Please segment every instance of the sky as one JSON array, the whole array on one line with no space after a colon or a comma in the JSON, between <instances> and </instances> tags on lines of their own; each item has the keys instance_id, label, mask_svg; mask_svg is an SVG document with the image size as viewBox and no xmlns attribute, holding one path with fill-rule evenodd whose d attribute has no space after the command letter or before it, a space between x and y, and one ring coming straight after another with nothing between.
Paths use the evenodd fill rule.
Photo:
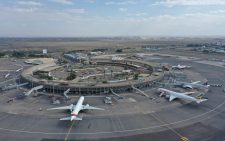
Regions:
<instances>
[{"instance_id":1,"label":"sky","mask_svg":"<svg viewBox=\"0 0 225 141\"><path fill-rule=\"evenodd\" d=\"M91 37L114 36L225 36L225 0L0 0L0 37Z\"/></svg>"}]
</instances>

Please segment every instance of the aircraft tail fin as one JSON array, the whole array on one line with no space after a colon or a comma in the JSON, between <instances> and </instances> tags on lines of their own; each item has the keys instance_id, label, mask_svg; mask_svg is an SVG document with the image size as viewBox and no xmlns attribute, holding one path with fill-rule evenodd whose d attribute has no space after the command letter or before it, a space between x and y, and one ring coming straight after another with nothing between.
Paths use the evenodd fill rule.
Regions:
<instances>
[{"instance_id":1,"label":"aircraft tail fin","mask_svg":"<svg viewBox=\"0 0 225 141\"><path fill-rule=\"evenodd\" d=\"M196 82L192 82L192 84L198 84L202 82L200 81L194 81Z\"/></svg>"}]
</instances>

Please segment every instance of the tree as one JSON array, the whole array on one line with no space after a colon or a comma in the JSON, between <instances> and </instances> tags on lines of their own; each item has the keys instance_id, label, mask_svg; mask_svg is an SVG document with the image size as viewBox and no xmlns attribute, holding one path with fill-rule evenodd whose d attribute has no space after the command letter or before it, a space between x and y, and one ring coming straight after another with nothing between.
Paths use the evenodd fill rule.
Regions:
<instances>
[{"instance_id":1,"label":"tree","mask_svg":"<svg viewBox=\"0 0 225 141\"><path fill-rule=\"evenodd\" d=\"M26 57L26 53L24 52L13 51L12 56L18 58L22 58Z\"/></svg>"},{"instance_id":2,"label":"tree","mask_svg":"<svg viewBox=\"0 0 225 141\"><path fill-rule=\"evenodd\" d=\"M73 71L71 72L70 73L67 77L66 80L72 80L76 78L76 73Z\"/></svg>"},{"instance_id":3,"label":"tree","mask_svg":"<svg viewBox=\"0 0 225 141\"><path fill-rule=\"evenodd\" d=\"M113 70L111 70L111 77L112 79Z\"/></svg>"},{"instance_id":4,"label":"tree","mask_svg":"<svg viewBox=\"0 0 225 141\"><path fill-rule=\"evenodd\" d=\"M5 56L5 53L1 52L0 53L0 58Z\"/></svg>"},{"instance_id":5,"label":"tree","mask_svg":"<svg viewBox=\"0 0 225 141\"><path fill-rule=\"evenodd\" d=\"M106 72L104 67L104 69L104 77L105 79L105 74Z\"/></svg>"},{"instance_id":6,"label":"tree","mask_svg":"<svg viewBox=\"0 0 225 141\"><path fill-rule=\"evenodd\" d=\"M135 73L133 77L134 80L138 80L138 78L139 74L137 73Z\"/></svg>"},{"instance_id":7,"label":"tree","mask_svg":"<svg viewBox=\"0 0 225 141\"><path fill-rule=\"evenodd\" d=\"M123 49L118 49L117 48L116 53L120 53L123 52Z\"/></svg>"}]
</instances>

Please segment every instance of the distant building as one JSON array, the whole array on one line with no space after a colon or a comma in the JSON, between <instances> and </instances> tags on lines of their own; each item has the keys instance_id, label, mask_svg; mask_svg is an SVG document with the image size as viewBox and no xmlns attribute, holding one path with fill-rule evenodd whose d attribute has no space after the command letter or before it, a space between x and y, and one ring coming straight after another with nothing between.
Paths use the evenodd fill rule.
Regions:
<instances>
[{"instance_id":1,"label":"distant building","mask_svg":"<svg viewBox=\"0 0 225 141\"><path fill-rule=\"evenodd\" d=\"M88 61L89 60L87 54L81 53L66 53L65 52L64 57L74 62Z\"/></svg>"},{"instance_id":2,"label":"distant building","mask_svg":"<svg viewBox=\"0 0 225 141\"><path fill-rule=\"evenodd\" d=\"M161 48L157 46L147 45L143 45L142 48L143 49L147 51L156 51L161 50Z\"/></svg>"},{"instance_id":3,"label":"distant building","mask_svg":"<svg viewBox=\"0 0 225 141\"><path fill-rule=\"evenodd\" d=\"M218 46L222 46L222 42L221 41L217 41L219 42L216 42L217 47Z\"/></svg>"},{"instance_id":4,"label":"distant building","mask_svg":"<svg viewBox=\"0 0 225 141\"><path fill-rule=\"evenodd\" d=\"M119 61L124 60L124 58L116 56L113 56L112 59L112 61Z\"/></svg>"},{"instance_id":5,"label":"distant building","mask_svg":"<svg viewBox=\"0 0 225 141\"><path fill-rule=\"evenodd\" d=\"M47 49L43 49L43 54L47 54Z\"/></svg>"},{"instance_id":6,"label":"distant building","mask_svg":"<svg viewBox=\"0 0 225 141\"><path fill-rule=\"evenodd\" d=\"M219 53L225 53L224 49L215 49L214 52Z\"/></svg>"},{"instance_id":7,"label":"distant building","mask_svg":"<svg viewBox=\"0 0 225 141\"><path fill-rule=\"evenodd\" d=\"M100 55L104 53L100 51L95 51L97 52L90 52L90 55Z\"/></svg>"}]
</instances>

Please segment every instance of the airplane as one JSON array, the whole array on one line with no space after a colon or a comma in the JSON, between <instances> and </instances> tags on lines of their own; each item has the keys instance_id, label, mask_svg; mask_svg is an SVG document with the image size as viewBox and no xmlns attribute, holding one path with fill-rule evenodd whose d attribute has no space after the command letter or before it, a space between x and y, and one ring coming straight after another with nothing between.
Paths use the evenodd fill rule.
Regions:
<instances>
[{"instance_id":1,"label":"airplane","mask_svg":"<svg viewBox=\"0 0 225 141\"><path fill-rule=\"evenodd\" d=\"M69 117L62 118L59 120L71 120L69 121L78 120L82 120L82 118L79 118L78 115L81 110L103 110L105 109L90 106L89 104L83 105L84 100L84 96L81 96L78 101L76 105L70 104L72 105L62 107L52 108L46 110L70 110L71 114L71 116Z\"/></svg>"},{"instance_id":2,"label":"airplane","mask_svg":"<svg viewBox=\"0 0 225 141\"><path fill-rule=\"evenodd\" d=\"M190 66L182 65L178 64L177 66L172 66L172 69L181 69L179 70L183 69L187 69L192 67Z\"/></svg>"},{"instance_id":3,"label":"airplane","mask_svg":"<svg viewBox=\"0 0 225 141\"><path fill-rule=\"evenodd\" d=\"M30 61L24 61L24 63L28 64L32 64L32 62Z\"/></svg>"},{"instance_id":4,"label":"airplane","mask_svg":"<svg viewBox=\"0 0 225 141\"><path fill-rule=\"evenodd\" d=\"M189 83L189 82L174 81L175 84L173 85L180 86L183 88L187 88L192 89L196 88L197 89L208 89L210 85L206 84L208 83L204 84L201 84L201 81L197 81Z\"/></svg>"},{"instance_id":5,"label":"airplane","mask_svg":"<svg viewBox=\"0 0 225 141\"><path fill-rule=\"evenodd\" d=\"M158 88L158 90L156 91L161 92L160 96L161 96L165 95L167 99L168 97L170 102L177 98L180 99L181 99L189 101L196 102L197 104L201 104L199 103L209 100L207 99L198 99L194 97L188 96L189 95L194 93L196 92L190 92L182 93L176 92L166 89L162 88Z\"/></svg>"}]
</instances>

